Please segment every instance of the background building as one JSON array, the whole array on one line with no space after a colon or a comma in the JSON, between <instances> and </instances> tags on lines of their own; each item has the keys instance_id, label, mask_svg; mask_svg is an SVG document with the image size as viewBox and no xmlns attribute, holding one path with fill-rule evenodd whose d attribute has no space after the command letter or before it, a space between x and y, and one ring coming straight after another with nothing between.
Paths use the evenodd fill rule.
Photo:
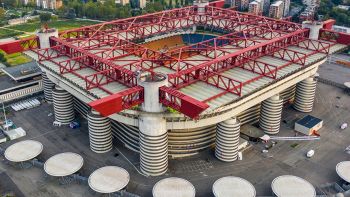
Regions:
<instances>
[{"instance_id":1,"label":"background building","mask_svg":"<svg viewBox=\"0 0 350 197\"><path fill-rule=\"evenodd\" d=\"M239 9L237 10L243 11L247 10L249 7L249 5L250 1L248 0L236 0L232 2L236 4L234 5Z\"/></svg>"},{"instance_id":2,"label":"background building","mask_svg":"<svg viewBox=\"0 0 350 197\"><path fill-rule=\"evenodd\" d=\"M284 17L288 16L290 8L290 0L283 0L283 15Z\"/></svg>"},{"instance_id":3,"label":"background building","mask_svg":"<svg viewBox=\"0 0 350 197\"><path fill-rule=\"evenodd\" d=\"M62 0L36 0L36 6L39 7L40 7L44 9L56 9L60 8L63 4ZM28 0L24 0L24 4L26 5L30 2Z\"/></svg>"},{"instance_id":4,"label":"background building","mask_svg":"<svg viewBox=\"0 0 350 197\"><path fill-rule=\"evenodd\" d=\"M264 4L263 8L263 12L266 13L270 12L269 11L270 4L270 0L263 0L263 4Z\"/></svg>"},{"instance_id":5,"label":"background building","mask_svg":"<svg viewBox=\"0 0 350 197\"><path fill-rule=\"evenodd\" d=\"M303 4L309 7L315 7L313 6L318 7L319 7L320 3L320 0L303 0Z\"/></svg>"},{"instance_id":6,"label":"background building","mask_svg":"<svg viewBox=\"0 0 350 197\"><path fill-rule=\"evenodd\" d=\"M274 3L270 5L269 14L270 17L278 19L282 18L283 14L283 10L284 6L283 1L278 1L274 2Z\"/></svg>"},{"instance_id":7,"label":"background building","mask_svg":"<svg viewBox=\"0 0 350 197\"><path fill-rule=\"evenodd\" d=\"M341 26L333 25L332 29L335 31L344 33L348 33L349 35L350 31L350 28L349 27Z\"/></svg>"},{"instance_id":8,"label":"background building","mask_svg":"<svg viewBox=\"0 0 350 197\"><path fill-rule=\"evenodd\" d=\"M261 0L256 0L254 1L250 3L249 2L249 7L248 12L256 15L262 15L263 9L263 1Z\"/></svg>"},{"instance_id":9,"label":"background building","mask_svg":"<svg viewBox=\"0 0 350 197\"><path fill-rule=\"evenodd\" d=\"M115 3L118 4L125 5L130 3L130 1L128 0L115 0Z\"/></svg>"},{"instance_id":10,"label":"background building","mask_svg":"<svg viewBox=\"0 0 350 197\"><path fill-rule=\"evenodd\" d=\"M5 74L0 76L0 100L4 102L8 102L28 96L34 94L39 93L43 91L42 77L41 76L42 72L35 61L24 64L18 65L18 66L2 68L1 71Z\"/></svg>"}]
</instances>

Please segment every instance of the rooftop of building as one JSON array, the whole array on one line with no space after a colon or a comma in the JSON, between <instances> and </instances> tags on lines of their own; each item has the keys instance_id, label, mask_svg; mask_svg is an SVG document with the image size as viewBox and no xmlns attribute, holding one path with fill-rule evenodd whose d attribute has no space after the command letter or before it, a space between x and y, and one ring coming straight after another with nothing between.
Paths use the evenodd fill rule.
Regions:
<instances>
[{"instance_id":1,"label":"rooftop of building","mask_svg":"<svg viewBox=\"0 0 350 197\"><path fill-rule=\"evenodd\" d=\"M303 118L297 121L296 123L308 128L312 128L321 122L322 122L322 120L313 116L309 115L308 115Z\"/></svg>"},{"instance_id":2,"label":"rooftop of building","mask_svg":"<svg viewBox=\"0 0 350 197\"><path fill-rule=\"evenodd\" d=\"M10 91L13 91L19 88L24 88L32 85L37 84L40 79L33 79L28 81L22 82L17 82L10 78L9 76L5 75L1 75L0 78L1 83L0 84L0 94L4 94Z\"/></svg>"},{"instance_id":3,"label":"rooftop of building","mask_svg":"<svg viewBox=\"0 0 350 197\"><path fill-rule=\"evenodd\" d=\"M33 62L30 62L16 66L2 68L1 70L7 75L16 81L21 81L30 79L36 76L42 75L41 74L41 70L35 61L31 61Z\"/></svg>"},{"instance_id":4,"label":"rooftop of building","mask_svg":"<svg viewBox=\"0 0 350 197\"><path fill-rule=\"evenodd\" d=\"M279 6L284 3L282 2L284 1L275 1L275 2L270 5L273 6Z\"/></svg>"},{"instance_id":5,"label":"rooftop of building","mask_svg":"<svg viewBox=\"0 0 350 197\"><path fill-rule=\"evenodd\" d=\"M0 87L0 94L3 91L12 87L15 87L16 85L16 83L12 80L11 79L9 76L5 75L0 75L0 82L1 80Z\"/></svg>"}]
</instances>

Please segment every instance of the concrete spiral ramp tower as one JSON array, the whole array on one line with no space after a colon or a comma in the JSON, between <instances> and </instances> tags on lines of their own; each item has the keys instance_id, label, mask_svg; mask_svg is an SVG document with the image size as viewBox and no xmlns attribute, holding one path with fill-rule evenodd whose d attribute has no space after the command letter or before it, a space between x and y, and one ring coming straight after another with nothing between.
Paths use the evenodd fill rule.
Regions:
<instances>
[{"instance_id":1,"label":"concrete spiral ramp tower","mask_svg":"<svg viewBox=\"0 0 350 197\"><path fill-rule=\"evenodd\" d=\"M295 99L293 107L297 110L301 112L305 112L307 113L312 111L313 107L314 100L316 89L316 85L317 81L312 77L310 77L298 83L297 86L296 90Z\"/></svg>"},{"instance_id":2,"label":"concrete spiral ramp tower","mask_svg":"<svg viewBox=\"0 0 350 197\"><path fill-rule=\"evenodd\" d=\"M53 102L52 91L55 85L47 76L48 75L44 72L42 72L42 77L44 88L44 94L45 100L52 103Z\"/></svg>"},{"instance_id":3,"label":"concrete spiral ramp tower","mask_svg":"<svg viewBox=\"0 0 350 197\"><path fill-rule=\"evenodd\" d=\"M270 134L276 134L279 132L280 126L281 117L283 104L283 99L278 95L276 95L269 98L262 102L260 116L259 125L260 127L265 133Z\"/></svg>"},{"instance_id":4,"label":"concrete spiral ramp tower","mask_svg":"<svg viewBox=\"0 0 350 197\"><path fill-rule=\"evenodd\" d=\"M89 131L90 147L91 150L96 153L103 153L107 152L111 150L113 146L112 141L112 135L110 119L107 117L102 116L97 112L93 110L88 114L88 127Z\"/></svg>"},{"instance_id":5,"label":"concrete spiral ramp tower","mask_svg":"<svg viewBox=\"0 0 350 197\"><path fill-rule=\"evenodd\" d=\"M138 77L138 82L144 89L144 102L141 107L143 112L140 116L139 121L139 126L140 134L139 132L140 154L140 167L142 172L148 175L152 176L156 176L164 174L168 168L168 135L166 127L166 121L163 117L158 115L160 112L164 112L166 110L163 106L159 101L159 88L167 85L168 81L167 76L160 73L157 73L153 76L145 73L141 73Z\"/></svg>"},{"instance_id":6,"label":"concrete spiral ramp tower","mask_svg":"<svg viewBox=\"0 0 350 197\"><path fill-rule=\"evenodd\" d=\"M75 117L73 103L73 98L71 94L60 87L56 86L54 90L52 91L54 107L55 121L57 121L63 124L67 124L71 123L74 119Z\"/></svg>"},{"instance_id":7,"label":"concrete spiral ramp tower","mask_svg":"<svg viewBox=\"0 0 350 197\"><path fill-rule=\"evenodd\" d=\"M217 124L216 138L216 142L215 155L219 160L227 162L231 162L237 160L240 131L240 122L237 118L232 118Z\"/></svg>"},{"instance_id":8,"label":"concrete spiral ramp tower","mask_svg":"<svg viewBox=\"0 0 350 197\"><path fill-rule=\"evenodd\" d=\"M151 136L140 132L140 156L141 170L146 174L153 176L155 176L163 174L167 171L168 165L168 137L166 132L158 136Z\"/></svg>"}]
</instances>

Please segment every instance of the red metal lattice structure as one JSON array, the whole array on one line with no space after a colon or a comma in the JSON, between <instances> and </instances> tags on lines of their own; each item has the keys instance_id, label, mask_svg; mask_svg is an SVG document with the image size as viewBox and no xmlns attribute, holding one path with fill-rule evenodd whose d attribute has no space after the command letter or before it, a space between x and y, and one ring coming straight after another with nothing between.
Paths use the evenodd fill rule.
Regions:
<instances>
[{"instance_id":1,"label":"red metal lattice structure","mask_svg":"<svg viewBox=\"0 0 350 197\"><path fill-rule=\"evenodd\" d=\"M199 14L196 6L188 7L170 10L125 19L121 19L103 23L65 31L59 34L59 38L51 37L50 42L51 48L43 49L34 49L39 47L37 38L28 39L5 44L0 46L8 52L17 52L23 50L32 50L38 53L38 62L49 61L59 66L59 74L72 73L85 81L87 90L98 88L111 95L92 102L88 104L105 116L130 108L143 102L144 89L137 84L137 72L141 70L152 74L158 67L166 67L174 72L168 75L169 87L160 87L160 102L179 111L192 118L197 118L199 114L210 106L205 103L228 93L242 96L242 87L263 77L275 79L279 70L291 64L298 64L305 67L306 58L311 55L286 48L292 45L322 53L328 53L331 44L321 41L310 41L307 37L308 29L301 29L301 25L294 23L215 7L207 6L204 13ZM210 29L219 29L224 35L208 40L164 52L155 51L138 44L148 38L176 31L190 29L194 26L198 26ZM197 100L180 92L179 89L199 81L201 81L224 91L201 101ZM242 68L258 75L247 81L241 81L222 75L224 71L237 67ZM277 57L288 62L279 67L257 60L263 56ZM128 88L119 92L112 92L102 86L116 81ZM190 54L199 54L205 57L199 64L195 64L189 60L184 61ZM85 68L90 68L96 72L84 77L78 71ZM58 61L58 57L68 57L62 61ZM235 52L227 52L227 49L235 49ZM139 59L130 58L131 54Z\"/></svg>"}]
</instances>

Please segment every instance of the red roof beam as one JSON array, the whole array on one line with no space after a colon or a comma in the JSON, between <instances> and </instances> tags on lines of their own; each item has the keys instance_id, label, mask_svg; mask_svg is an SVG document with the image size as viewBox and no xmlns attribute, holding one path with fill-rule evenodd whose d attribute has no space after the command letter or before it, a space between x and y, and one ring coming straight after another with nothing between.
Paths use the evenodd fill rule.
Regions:
<instances>
[{"instance_id":1,"label":"red roof beam","mask_svg":"<svg viewBox=\"0 0 350 197\"><path fill-rule=\"evenodd\" d=\"M329 54L329 50L332 45L334 45L334 43L328 43L323 41L317 40L304 39L306 40L297 44L298 47L314 51L311 53L315 54L316 53L320 53Z\"/></svg>"},{"instance_id":2,"label":"red roof beam","mask_svg":"<svg viewBox=\"0 0 350 197\"><path fill-rule=\"evenodd\" d=\"M200 116L198 115L210 106L180 92L171 88L165 86L161 86L159 90L160 94L160 103L164 104L165 106L169 106L174 109L182 113L191 118L196 119Z\"/></svg>"},{"instance_id":3,"label":"red roof beam","mask_svg":"<svg viewBox=\"0 0 350 197\"><path fill-rule=\"evenodd\" d=\"M89 105L91 107L95 110L101 113L102 116L106 116L106 117L110 115L132 107L140 104L143 103L144 99L144 91L143 87L139 86L135 86L137 87L130 88L112 95L110 96L105 97L101 99L90 102Z\"/></svg>"},{"instance_id":4,"label":"red roof beam","mask_svg":"<svg viewBox=\"0 0 350 197\"><path fill-rule=\"evenodd\" d=\"M115 69L119 76L121 76L119 82L127 86L135 86L136 84L136 80L134 75L133 72L127 69L121 68L116 65L112 61L106 60L96 55L83 50L84 49L80 49L77 47L68 43L57 38L52 37L51 39L58 43L62 44L69 48L70 50L77 51L86 56L88 56L89 62L87 66L97 71L101 71L102 72L106 70L113 69Z\"/></svg>"},{"instance_id":5,"label":"red roof beam","mask_svg":"<svg viewBox=\"0 0 350 197\"><path fill-rule=\"evenodd\" d=\"M241 96L241 94L243 83L239 81L228 77L223 75L217 74L215 72L215 74L210 71L206 70L201 70L200 73L199 77L201 80L218 88L237 95L240 96Z\"/></svg>"},{"instance_id":6,"label":"red roof beam","mask_svg":"<svg viewBox=\"0 0 350 197\"><path fill-rule=\"evenodd\" d=\"M275 52L271 54L269 54L270 56L275 57L288 61L290 61L297 64L304 65L306 61L307 55L308 54L300 52L286 48L280 48L280 50L278 50Z\"/></svg>"},{"instance_id":7,"label":"red roof beam","mask_svg":"<svg viewBox=\"0 0 350 197\"><path fill-rule=\"evenodd\" d=\"M160 14L164 14L166 15L170 13L190 13L195 14L193 5L188 7L180 8L162 11L162 12L153 13L137 16L129 18L113 20L108 22L101 23L83 27L73 29L62 32L62 34L65 34L69 32L79 31L83 31L88 28L98 28L104 24L108 24L123 23L128 25L132 24L136 24L133 21L151 16L155 16Z\"/></svg>"},{"instance_id":8,"label":"red roof beam","mask_svg":"<svg viewBox=\"0 0 350 197\"><path fill-rule=\"evenodd\" d=\"M256 45L245 48L233 53L223 56L219 57L215 59L188 69L180 71L176 73L168 75L169 80L178 81L175 79L179 77L182 75L186 75L200 69L202 69L209 66L220 62L227 61L234 63L238 57L243 58L248 57L253 58L257 58L276 51L276 46L283 47L297 43L299 41L304 38L303 36L306 30L299 30L297 31L281 37L280 38L276 38L266 42L260 43ZM235 66L235 64L232 65Z\"/></svg>"},{"instance_id":9,"label":"red roof beam","mask_svg":"<svg viewBox=\"0 0 350 197\"><path fill-rule=\"evenodd\" d=\"M5 53L10 54L18 52L23 52L23 51L35 49L39 47L40 43L39 44L38 39L35 35L35 37L33 37L21 40L17 40L13 41L5 42L0 43L0 49L4 51Z\"/></svg>"}]
</instances>

